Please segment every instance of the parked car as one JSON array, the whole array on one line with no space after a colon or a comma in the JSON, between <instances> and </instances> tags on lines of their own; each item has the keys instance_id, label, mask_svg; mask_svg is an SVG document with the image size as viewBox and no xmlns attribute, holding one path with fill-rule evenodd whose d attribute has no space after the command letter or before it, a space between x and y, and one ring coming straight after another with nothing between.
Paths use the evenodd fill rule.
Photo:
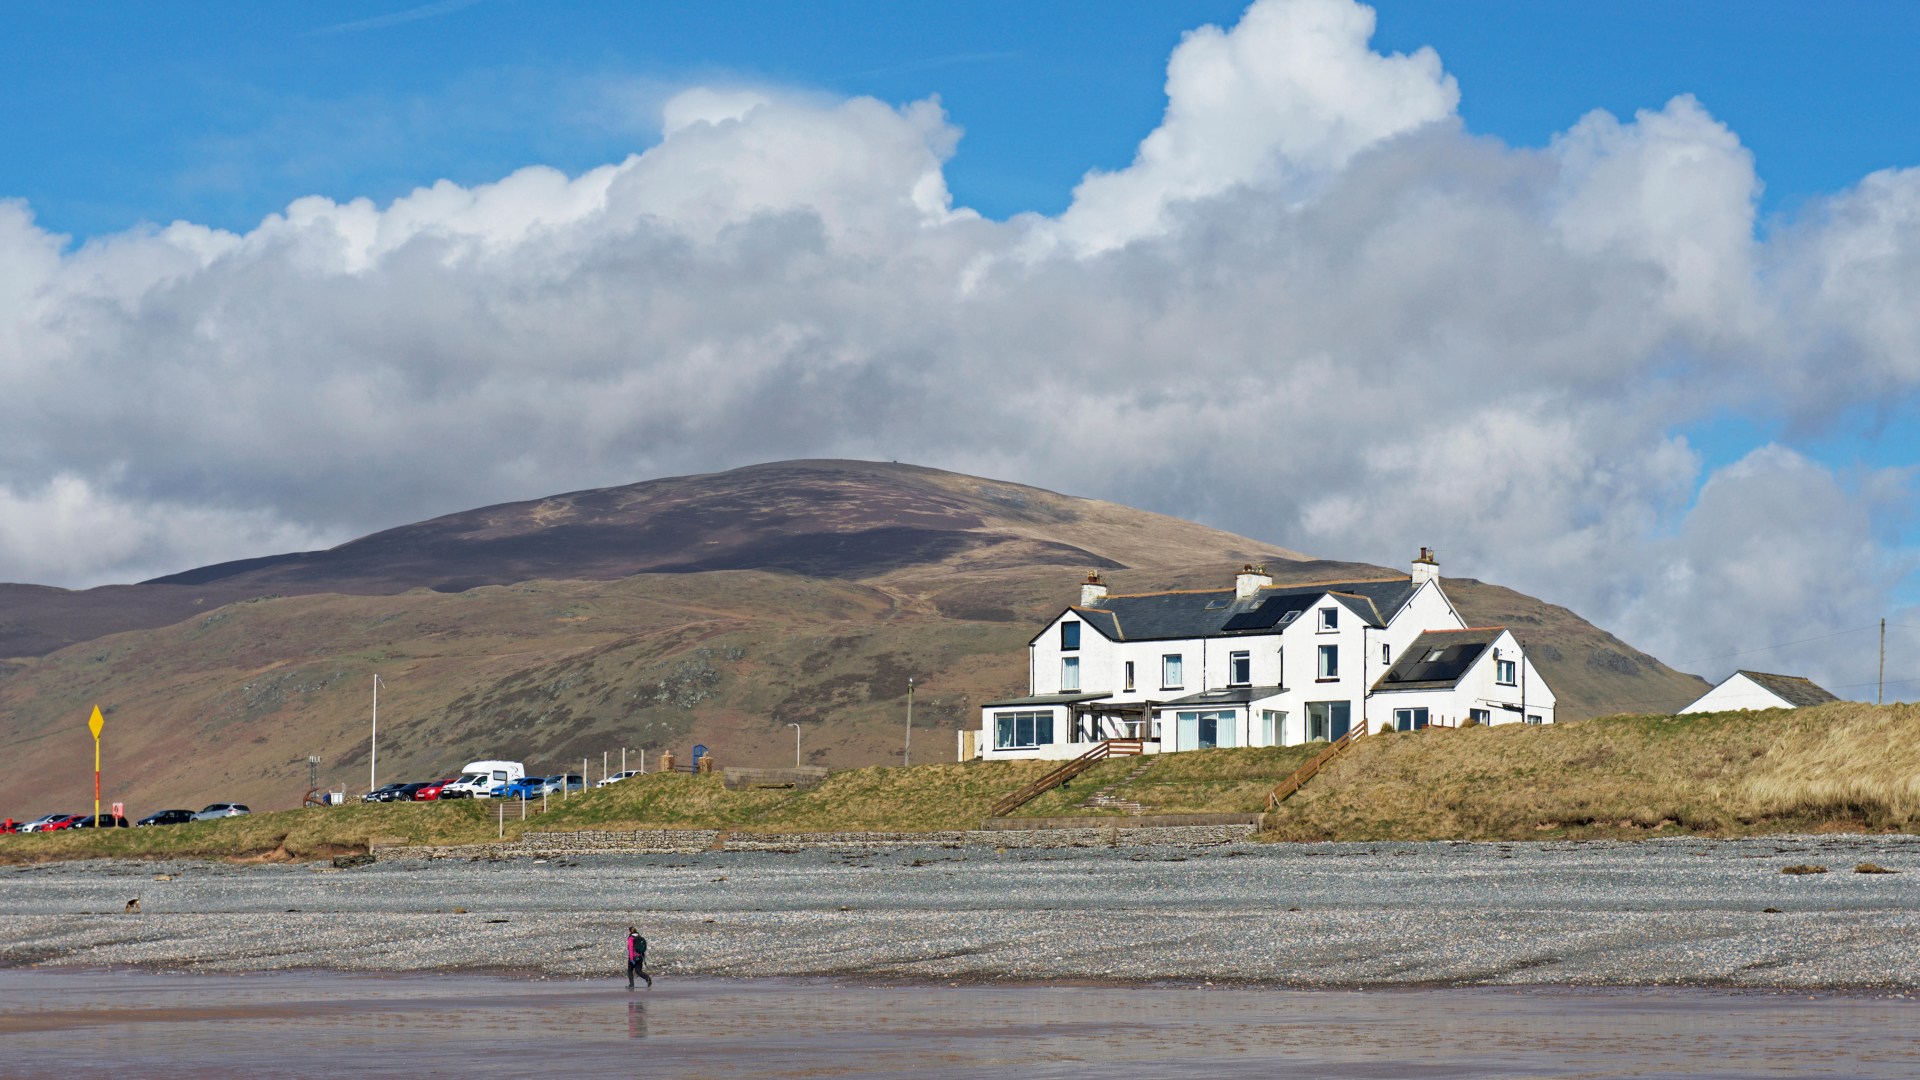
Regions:
<instances>
[{"instance_id":1,"label":"parked car","mask_svg":"<svg viewBox=\"0 0 1920 1080\"><path fill-rule=\"evenodd\" d=\"M71 828L82 819L82 815L73 814L55 815L53 819L33 831L41 833L64 830Z\"/></svg>"},{"instance_id":2,"label":"parked car","mask_svg":"<svg viewBox=\"0 0 1920 1080\"><path fill-rule=\"evenodd\" d=\"M400 791L407 786L404 782L395 782L383 786L362 796L362 801L368 803L388 802L393 801L400 797Z\"/></svg>"},{"instance_id":3,"label":"parked car","mask_svg":"<svg viewBox=\"0 0 1920 1080\"><path fill-rule=\"evenodd\" d=\"M98 827L104 828L113 827L125 828L129 826L129 822L122 816L110 814L102 814L97 819L92 815L79 815L79 819L67 827L78 829Z\"/></svg>"},{"instance_id":4,"label":"parked car","mask_svg":"<svg viewBox=\"0 0 1920 1080\"><path fill-rule=\"evenodd\" d=\"M437 795L437 800L466 799L473 798L475 793L472 787L467 785L477 782L479 778L473 774L467 774L459 777L444 786Z\"/></svg>"},{"instance_id":5,"label":"parked car","mask_svg":"<svg viewBox=\"0 0 1920 1080\"><path fill-rule=\"evenodd\" d=\"M18 831L22 833L32 833L41 831L45 826L58 819L70 816L62 814L48 814L41 817L22 823L18 827Z\"/></svg>"},{"instance_id":6,"label":"parked car","mask_svg":"<svg viewBox=\"0 0 1920 1080\"><path fill-rule=\"evenodd\" d=\"M629 770L620 772L604 778L596 784L596 787L603 787L643 774L636 770Z\"/></svg>"},{"instance_id":7,"label":"parked car","mask_svg":"<svg viewBox=\"0 0 1920 1080\"><path fill-rule=\"evenodd\" d=\"M584 791L586 786L583 776L576 774L558 774L547 779L554 784L552 791L558 792L564 789L570 791Z\"/></svg>"},{"instance_id":8,"label":"parked car","mask_svg":"<svg viewBox=\"0 0 1920 1080\"><path fill-rule=\"evenodd\" d=\"M206 820L245 815L250 813L249 808L243 804L225 803L217 803L206 806L203 810L192 815L192 820Z\"/></svg>"},{"instance_id":9,"label":"parked car","mask_svg":"<svg viewBox=\"0 0 1920 1080\"><path fill-rule=\"evenodd\" d=\"M482 760L469 763L462 768L463 777L443 791L441 797L447 797L448 792L457 790L473 797L497 797L506 785L526 775L524 765L519 762L500 760Z\"/></svg>"},{"instance_id":10,"label":"parked car","mask_svg":"<svg viewBox=\"0 0 1920 1080\"><path fill-rule=\"evenodd\" d=\"M136 826L170 825L183 823L193 820L195 812L185 809L167 809L151 814L135 823Z\"/></svg>"},{"instance_id":11,"label":"parked car","mask_svg":"<svg viewBox=\"0 0 1920 1080\"><path fill-rule=\"evenodd\" d=\"M428 783L415 792L413 798L417 801L435 801L439 799L446 786L462 778L458 776L444 778Z\"/></svg>"},{"instance_id":12,"label":"parked car","mask_svg":"<svg viewBox=\"0 0 1920 1080\"><path fill-rule=\"evenodd\" d=\"M529 799L538 797L546 790L547 778L538 776L531 776L518 779L504 786L497 797Z\"/></svg>"}]
</instances>

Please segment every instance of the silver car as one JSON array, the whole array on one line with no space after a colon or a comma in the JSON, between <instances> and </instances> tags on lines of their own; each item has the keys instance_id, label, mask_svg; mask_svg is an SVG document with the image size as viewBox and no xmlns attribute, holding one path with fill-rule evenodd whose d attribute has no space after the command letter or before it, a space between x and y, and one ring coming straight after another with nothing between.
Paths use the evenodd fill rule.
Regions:
<instances>
[{"instance_id":1,"label":"silver car","mask_svg":"<svg viewBox=\"0 0 1920 1080\"><path fill-rule=\"evenodd\" d=\"M192 815L192 820L196 821L238 816L249 814L250 810L245 804L225 803L215 803Z\"/></svg>"}]
</instances>

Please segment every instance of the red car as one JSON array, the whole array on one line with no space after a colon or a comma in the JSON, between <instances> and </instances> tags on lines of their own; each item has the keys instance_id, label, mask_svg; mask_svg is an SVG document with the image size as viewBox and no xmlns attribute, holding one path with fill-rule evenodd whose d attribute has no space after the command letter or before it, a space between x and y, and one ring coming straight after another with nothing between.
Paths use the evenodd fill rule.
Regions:
<instances>
[{"instance_id":1,"label":"red car","mask_svg":"<svg viewBox=\"0 0 1920 1080\"><path fill-rule=\"evenodd\" d=\"M48 832L69 829L89 815L67 814L58 816L37 828L36 832Z\"/></svg>"},{"instance_id":2,"label":"red car","mask_svg":"<svg viewBox=\"0 0 1920 1080\"><path fill-rule=\"evenodd\" d=\"M414 801L437 801L445 786L459 780L460 776L456 775L441 779L428 784L417 791L413 797Z\"/></svg>"}]
</instances>

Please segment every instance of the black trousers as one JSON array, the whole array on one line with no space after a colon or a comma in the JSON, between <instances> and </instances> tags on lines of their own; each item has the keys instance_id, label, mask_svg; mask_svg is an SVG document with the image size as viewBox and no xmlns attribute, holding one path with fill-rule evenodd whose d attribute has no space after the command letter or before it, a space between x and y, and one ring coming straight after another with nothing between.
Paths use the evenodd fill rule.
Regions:
<instances>
[{"instance_id":1,"label":"black trousers","mask_svg":"<svg viewBox=\"0 0 1920 1080\"><path fill-rule=\"evenodd\" d=\"M629 960L627 971L627 975L630 988L634 987L636 973L650 989L653 979L643 970L644 956Z\"/></svg>"}]
</instances>

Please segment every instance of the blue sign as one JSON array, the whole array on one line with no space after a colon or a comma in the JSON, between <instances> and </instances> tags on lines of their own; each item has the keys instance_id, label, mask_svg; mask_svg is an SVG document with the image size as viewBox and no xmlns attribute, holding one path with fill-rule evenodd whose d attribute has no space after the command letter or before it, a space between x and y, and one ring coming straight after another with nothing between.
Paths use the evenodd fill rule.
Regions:
<instances>
[{"instance_id":1,"label":"blue sign","mask_svg":"<svg viewBox=\"0 0 1920 1080\"><path fill-rule=\"evenodd\" d=\"M698 771L702 759L707 756L709 752L707 747L703 744L696 744L692 750L692 767L694 771Z\"/></svg>"}]
</instances>

